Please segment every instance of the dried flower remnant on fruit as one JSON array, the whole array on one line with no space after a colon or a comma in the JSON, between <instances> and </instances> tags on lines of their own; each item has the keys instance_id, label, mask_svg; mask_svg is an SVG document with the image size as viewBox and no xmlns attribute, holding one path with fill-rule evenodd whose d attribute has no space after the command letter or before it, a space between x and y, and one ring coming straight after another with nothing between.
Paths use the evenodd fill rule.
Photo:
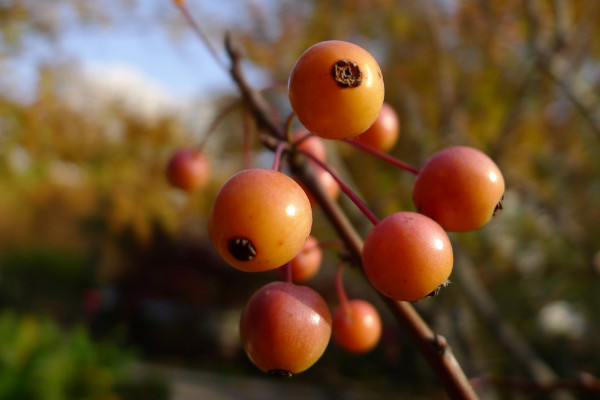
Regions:
<instances>
[{"instance_id":1,"label":"dried flower remnant on fruit","mask_svg":"<svg viewBox=\"0 0 600 400\"><path fill-rule=\"evenodd\" d=\"M273 369L268 371L268 374L275 377L280 378L288 378L293 376L292 372L286 370L280 369Z\"/></svg>"},{"instance_id":2,"label":"dried flower remnant on fruit","mask_svg":"<svg viewBox=\"0 0 600 400\"><path fill-rule=\"evenodd\" d=\"M362 73L357 63L349 60L338 60L333 66L331 72L333 77L338 85L345 88L350 88L359 86L362 82L363 78Z\"/></svg>"},{"instance_id":3,"label":"dried flower remnant on fruit","mask_svg":"<svg viewBox=\"0 0 600 400\"><path fill-rule=\"evenodd\" d=\"M255 258L257 253L255 248L251 241L245 238L232 238L228 243L228 249L233 257L240 261L249 261Z\"/></svg>"},{"instance_id":4,"label":"dried flower remnant on fruit","mask_svg":"<svg viewBox=\"0 0 600 400\"><path fill-rule=\"evenodd\" d=\"M451 282L449 279L447 279L435 289L426 296L426 298L432 298L438 295L442 289L449 286Z\"/></svg>"},{"instance_id":5,"label":"dried flower remnant on fruit","mask_svg":"<svg viewBox=\"0 0 600 400\"><path fill-rule=\"evenodd\" d=\"M498 215L499 211L503 209L502 201L504 200L504 196L503 194L501 198L495 207L492 216Z\"/></svg>"}]
</instances>

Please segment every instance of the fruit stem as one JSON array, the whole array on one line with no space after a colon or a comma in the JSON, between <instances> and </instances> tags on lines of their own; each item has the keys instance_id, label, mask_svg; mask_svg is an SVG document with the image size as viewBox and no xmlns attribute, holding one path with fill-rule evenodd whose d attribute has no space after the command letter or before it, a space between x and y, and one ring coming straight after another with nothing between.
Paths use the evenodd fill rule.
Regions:
<instances>
[{"instance_id":1,"label":"fruit stem","mask_svg":"<svg viewBox=\"0 0 600 400\"><path fill-rule=\"evenodd\" d=\"M230 74L239 89L246 104L250 109L256 119L259 128L263 128L269 132L271 136L278 138L284 138L285 136L278 123L275 122L273 117L270 111L272 106L265 99L260 92L255 90L249 85L241 68L241 54L240 50L236 48L230 33L226 31L225 40L225 48L231 60L231 65Z\"/></svg>"},{"instance_id":2,"label":"fruit stem","mask_svg":"<svg viewBox=\"0 0 600 400\"><path fill-rule=\"evenodd\" d=\"M311 133L309 132L307 133L298 139L293 142L294 145L297 146L301 144L302 142L306 140L312 136L315 136Z\"/></svg>"},{"instance_id":3,"label":"fruit stem","mask_svg":"<svg viewBox=\"0 0 600 400\"><path fill-rule=\"evenodd\" d=\"M280 267L283 273L282 275L284 278L285 282L292 283L293 283L293 278L292 267L290 262L287 262L287 263L283 265Z\"/></svg>"},{"instance_id":4,"label":"fruit stem","mask_svg":"<svg viewBox=\"0 0 600 400\"><path fill-rule=\"evenodd\" d=\"M284 133L285 131L285 139L289 142L293 141L292 140L291 130L293 121L295 116L295 112L291 112L287 119L286 118L285 128Z\"/></svg>"},{"instance_id":5,"label":"fruit stem","mask_svg":"<svg viewBox=\"0 0 600 400\"><path fill-rule=\"evenodd\" d=\"M351 188L342 181L328 165L317 158L311 153L301 149L299 151L312 160L316 164L320 167L326 170L334 179L338 184L342 190L359 209L372 223L373 225L377 225L379 222L378 218L366 205L356 194Z\"/></svg>"},{"instance_id":6,"label":"fruit stem","mask_svg":"<svg viewBox=\"0 0 600 400\"><path fill-rule=\"evenodd\" d=\"M346 261L341 261L338 266L336 274L336 287L337 293L340 303L340 305L343 309L345 313L349 313L350 309L348 298L344 286L342 277L344 268L346 264Z\"/></svg>"},{"instance_id":7,"label":"fruit stem","mask_svg":"<svg viewBox=\"0 0 600 400\"><path fill-rule=\"evenodd\" d=\"M388 154L373 148L360 142L356 140L350 139L343 140L344 141L355 146L364 151L370 153L383 160L397 167L405 170L417 175L419 174L420 170L417 168L394 157L393 157Z\"/></svg>"},{"instance_id":8,"label":"fruit stem","mask_svg":"<svg viewBox=\"0 0 600 400\"><path fill-rule=\"evenodd\" d=\"M212 120L210 124L207 128L202 137L197 147L198 151L203 151L212 133L215 132L217 127L222 121L226 116L242 104L239 98L235 100L226 105L221 109L219 111Z\"/></svg>"},{"instance_id":9,"label":"fruit stem","mask_svg":"<svg viewBox=\"0 0 600 400\"><path fill-rule=\"evenodd\" d=\"M281 171L281 161L280 163L283 153L284 149L287 145L287 143L283 141L282 141L277 144L275 151L273 164L272 169L277 171Z\"/></svg>"}]
</instances>

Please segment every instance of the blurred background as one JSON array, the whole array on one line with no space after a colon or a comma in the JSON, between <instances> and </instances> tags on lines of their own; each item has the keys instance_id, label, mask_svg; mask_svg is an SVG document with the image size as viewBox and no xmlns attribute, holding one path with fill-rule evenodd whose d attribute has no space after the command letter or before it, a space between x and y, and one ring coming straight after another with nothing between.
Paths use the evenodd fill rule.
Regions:
<instances>
[{"instance_id":1,"label":"blurred background","mask_svg":"<svg viewBox=\"0 0 600 400\"><path fill-rule=\"evenodd\" d=\"M252 367L239 345L237 321L246 299L260 286L277 277L272 273L245 274L223 264L207 242L205 221L213 196L227 178L243 167L244 116L241 107L230 107L239 95L230 78L193 33L172 1L2 0L0 10L0 399L255 399L278 398L347 399L445 399L444 391L418 351L356 270L345 274L348 296L367 298L380 307L385 327L381 344L371 353L361 356L347 355L333 344L312 369L287 381L276 381ZM386 101L398 111L403 128L392 155L419 167L436 150L451 145L471 145L489 154L503 171L507 187L503 211L480 231L450 235L457 257L451 285L438 297L415 304L434 330L447 337L458 359L483 399L599 398L583 385L600 371L600 2L593 0L461 0L242 1L187 0L188 7L221 55L224 32L231 31L247 58L243 65L252 86L265 92L284 120L290 112L284 85L295 60L310 44L329 39L351 40L371 52L381 65L386 86ZM329 142L330 162L380 217L398 210L414 210L411 198L413 176L343 144ZM167 185L164 168L174 150L200 143L221 109L232 109L218 124L205 149L214 167L210 186L190 195ZM334 251L326 253L322 270L308 285L320 291L334 308L337 302L333 280L337 259ZM317 206L313 234L323 241L336 238ZM345 199L339 199L363 235L369 225ZM271 163L272 157L254 143L254 164ZM573 386L569 392L545 390L562 384Z\"/></svg>"}]
</instances>

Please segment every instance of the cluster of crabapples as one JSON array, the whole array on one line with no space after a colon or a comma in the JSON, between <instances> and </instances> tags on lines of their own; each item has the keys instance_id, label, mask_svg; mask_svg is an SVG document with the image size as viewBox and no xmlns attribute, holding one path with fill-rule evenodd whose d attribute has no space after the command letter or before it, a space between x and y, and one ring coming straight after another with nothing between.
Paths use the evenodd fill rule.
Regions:
<instances>
[{"instance_id":1,"label":"cluster of crabapples","mask_svg":"<svg viewBox=\"0 0 600 400\"><path fill-rule=\"evenodd\" d=\"M381 332L381 319L374 306L363 300L346 298L341 282L341 266L338 271L337 287L340 305L332 314L321 294L302 284L320 269L322 245L311 234L314 200L300 181L281 172L277 159L272 169L251 168L238 172L223 185L214 199L208 221L209 238L217 253L231 266L246 272L277 270L283 279L269 283L254 293L243 309L240 322L241 343L250 360L259 368L274 375L287 376L304 371L316 362L324 352L332 336L342 348L355 353L367 352L377 345ZM418 301L433 294L446 283L453 266L453 251L446 231L462 232L476 229L486 224L500 208L504 190L504 180L497 166L487 155L471 147L455 146L438 151L419 169L415 169L413 196L416 211L398 211L375 223L364 242L361 266L374 288L384 295L399 301ZM323 186L334 199L339 194L340 182L326 166L324 140L341 140L383 154L395 145L399 130L397 113L384 101L384 85L381 70L373 57L358 45L341 41L325 41L312 46L302 54L291 71L288 84L289 101L296 117L304 128L279 139L287 144L287 152L306 155ZM207 182L208 166L206 158L198 152L190 151L176 154L169 164L167 173L171 184L187 190L201 187Z\"/></svg>"}]
</instances>

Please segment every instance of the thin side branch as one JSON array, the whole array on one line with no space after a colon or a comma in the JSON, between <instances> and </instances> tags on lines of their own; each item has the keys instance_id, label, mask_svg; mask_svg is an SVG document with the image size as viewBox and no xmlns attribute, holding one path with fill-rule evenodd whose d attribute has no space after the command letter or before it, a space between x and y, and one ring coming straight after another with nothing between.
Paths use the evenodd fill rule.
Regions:
<instances>
[{"instance_id":1,"label":"thin side branch","mask_svg":"<svg viewBox=\"0 0 600 400\"><path fill-rule=\"evenodd\" d=\"M241 52L235 46L229 32L225 37L225 46L227 53L231 59L231 64L230 73L241 93L243 98L257 120L259 127L264 129L271 135L283 139L285 136L283 129L277 124L273 120L270 114L270 106L266 101L259 91L252 88L246 80L241 68Z\"/></svg>"}]
</instances>

